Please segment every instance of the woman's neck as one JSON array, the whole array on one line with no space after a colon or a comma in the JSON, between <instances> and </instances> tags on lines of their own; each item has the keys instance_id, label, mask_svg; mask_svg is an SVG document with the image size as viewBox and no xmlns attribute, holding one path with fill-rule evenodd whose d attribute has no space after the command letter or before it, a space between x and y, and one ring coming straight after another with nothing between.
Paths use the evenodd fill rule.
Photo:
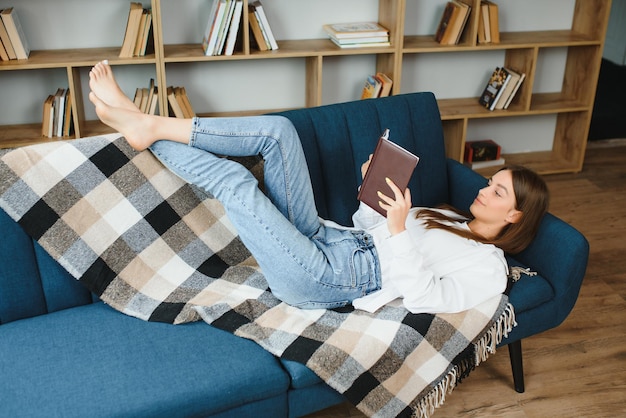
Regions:
<instances>
[{"instance_id":1,"label":"woman's neck","mask_svg":"<svg viewBox=\"0 0 626 418\"><path fill-rule=\"evenodd\" d=\"M501 231L501 227L491 224L484 223L479 221L475 219L468 222L468 226L473 233L483 238L488 240L492 240L496 238Z\"/></svg>"}]
</instances>

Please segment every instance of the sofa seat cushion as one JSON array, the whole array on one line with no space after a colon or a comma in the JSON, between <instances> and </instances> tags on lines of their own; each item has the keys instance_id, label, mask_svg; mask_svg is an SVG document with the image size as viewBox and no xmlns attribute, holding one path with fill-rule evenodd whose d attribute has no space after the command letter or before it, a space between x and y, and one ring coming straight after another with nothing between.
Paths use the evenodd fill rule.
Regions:
<instances>
[{"instance_id":1,"label":"sofa seat cushion","mask_svg":"<svg viewBox=\"0 0 626 418\"><path fill-rule=\"evenodd\" d=\"M100 302L9 323L0 327L0 405L5 416L162 416L206 416L268 398L279 397L272 404L277 416L286 414L289 378L277 359L256 344L200 322L176 326L167 324L146 322L121 314Z\"/></svg>"},{"instance_id":2,"label":"sofa seat cushion","mask_svg":"<svg viewBox=\"0 0 626 418\"><path fill-rule=\"evenodd\" d=\"M322 379L317 376L313 371L301 363L294 361L283 359L281 359L282 365L290 376L291 388L296 389L304 388L318 384L322 382Z\"/></svg>"}]
</instances>

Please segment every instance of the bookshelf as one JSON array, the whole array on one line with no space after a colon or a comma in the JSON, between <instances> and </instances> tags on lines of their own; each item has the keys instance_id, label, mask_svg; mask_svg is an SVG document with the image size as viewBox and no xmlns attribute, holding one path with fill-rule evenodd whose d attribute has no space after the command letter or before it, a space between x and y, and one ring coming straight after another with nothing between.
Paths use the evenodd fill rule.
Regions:
<instances>
[{"instance_id":1,"label":"bookshelf","mask_svg":"<svg viewBox=\"0 0 626 418\"><path fill-rule=\"evenodd\" d=\"M340 49L326 38L306 39L278 39L279 50L259 51L251 47L251 33L247 30L241 31L242 48L230 56L204 56L199 40L189 43L164 43L164 28L172 18L162 10L172 10L167 0L151 0L143 5L152 8L154 31L154 54L143 57L118 58L119 46L54 50L33 50L28 60L0 62L0 78L4 72L53 69L64 74L72 96L76 136L83 137L109 131L103 125L86 117L85 87L88 68L103 59L108 59L113 66L135 66L151 73L146 78L154 77L159 87L159 110L164 115L168 106L164 86L182 84L175 80L191 68L210 68L224 64L251 70L264 62L301 62L303 106L311 107L324 104L324 87L328 80L326 71L336 60L363 59L373 63L369 73L384 72L394 80L392 95L412 91L403 82L410 74L403 74L407 61L437 57L451 57L492 53L503 55L503 64L528 74L525 81L509 109L490 112L479 105L476 97L447 97L438 99L448 157L462 161L464 144L468 137L468 129L476 122L508 123L546 115L555 118L554 136L550 150L504 153L507 162L524 164L542 173L576 172L581 171L611 4L611 0L575 0L571 28L551 30L502 31L499 44L477 44L479 0L462 0L472 6L468 23L458 45L440 45L433 40L433 33L414 35L416 22L406 17L407 8L430 0L377 0L377 21L390 30L391 46L378 48ZM541 81L540 67L544 51L563 50L566 54L561 91L537 92L534 86ZM39 124L4 125L0 135L0 146L7 147L42 141ZM270 105L267 109L207 110L193 105L200 116L216 116L258 114L278 110ZM244 0L243 28L248 28L247 0ZM270 0L262 2L267 10L276 5ZM329 9L327 23L336 20ZM440 17L432 15L433 26ZM427 80L433 74L423 74L422 79ZM483 84L484 80L472 80L477 85ZM494 69L488 64L486 71Z\"/></svg>"}]
</instances>

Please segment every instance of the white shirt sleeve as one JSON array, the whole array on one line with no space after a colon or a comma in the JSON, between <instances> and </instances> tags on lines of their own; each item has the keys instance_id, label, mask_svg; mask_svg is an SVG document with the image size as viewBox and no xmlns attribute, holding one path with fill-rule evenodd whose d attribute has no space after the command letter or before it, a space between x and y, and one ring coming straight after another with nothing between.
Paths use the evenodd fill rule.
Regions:
<instances>
[{"instance_id":1,"label":"white shirt sleeve","mask_svg":"<svg viewBox=\"0 0 626 418\"><path fill-rule=\"evenodd\" d=\"M367 205L362 202L360 202L358 209L352 216L354 227L358 229L367 230L381 224L382 223L386 222L386 218L376 211Z\"/></svg>"}]
</instances>

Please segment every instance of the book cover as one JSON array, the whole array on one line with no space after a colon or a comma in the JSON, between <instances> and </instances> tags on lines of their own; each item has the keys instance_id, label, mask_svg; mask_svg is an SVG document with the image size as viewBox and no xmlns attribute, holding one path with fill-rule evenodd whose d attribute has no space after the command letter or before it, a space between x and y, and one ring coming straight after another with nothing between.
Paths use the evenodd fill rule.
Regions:
<instances>
[{"instance_id":1,"label":"book cover","mask_svg":"<svg viewBox=\"0 0 626 418\"><path fill-rule=\"evenodd\" d=\"M502 95L501 95L496 103L495 109L504 109L505 104L508 100L516 86L518 82L521 77L521 75L513 70L505 67L505 69L510 76L510 79L507 84L503 91Z\"/></svg>"},{"instance_id":2,"label":"book cover","mask_svg":"<svg viewBox=\"0 0 626 418\"><path fill-rule=\"evenodd\" d=\"M16 59L14 51L10 42L10 39L2 21L0 17L0 58L4 61L8 61L12 59ZM11 52L12 57L9 56L9 48Z\"/></svg>"},{"instance_id":3,"label":"book cover","mask_svg":"<svg viewBox=\"0 0 626 418\"><path fill-rule=\"evenodd\" d=\"M149 111L148 113L152 115L156 115L157 114L158 100L158 87L156 86L155 85L152 95Z\"/></svg>"},{"instance_id":4,"label":"book cover","mask_svg":"<svg viewBox=\"0 0 626 418\"><path fill-rule=\"evenodd\" d=\"M148 9L142 9L142 13L139 24L137 32L137 36L134 47L133 52L133 56L141 56L141 52L143 45L143 38L145 29L148 22Z\"/></svg>"},{"instance_id":5,"label":"book cover","mask_svg":"<svg viewBox=\"0 0 626 418\"><path fill-rule=\"evenodd\" d=\"M262 31L265 35L268 43L271 50L275 50L279 49L277 42L274 36L265 12L263 7L260 1L256 0L251 4L253 5L259 21Z\"/></svg>"},{"instance_id":6,"label":"book cover","mask_svg":"<svg viewBox=\"0 0 626 418\"><path fill-rule=\"evenodd\" d=\"M29 44L24 32L17 13L13 7L4 9L0 12L1 18L15 53L17 59L28 59L30 52Z\"/></svg>"},{"instance_id":7,"label":"book cover","mask_svg":"<svg viewBox=\"0 0 626 418\"><path fill-rule=\"evenodd\" d=\"M376 22L353 22L351 23L347 23L327 24L323 25L323 29L330 35L336 39L364 38L365 37L388 37L390 31Z\"/></svg>"},{"instance_id":8,"label":"book cover","mask_svg":"<svg viewBox=\"0 0 626 418\"><path fill-rule=\"evenodd\" d=\"M204 49L205 55L213 55L219 38L219 29L227 9L226 0L215 0L213 3L202 44Z\"/></svg>"},{"instance_id":9,"label":"book cover","mask_svg":"<svg viewBox=\"0 0 626 418\"><path fill-rule=\"evenodd\" d=\"M388 36L376 36L372 37L352 38L347 38L339 39L334 37L333 35L329 34L329 38L336 44L340 46L343 45L359 44L366 43L383 43L390 44Z\"/></svg>"},{"instance_id":10,"label":"book cover","mask_svg":"<svg viewBox=\"0 0 626 418\"><path fill-rule=\"evenodd\" d=\"M516 95L524 80L525 80L526 74L522 73L517 81L514 86L513 90L507 99L504 105L504 109L508 109L509 106Z\"/></svg>"},{"instance_id":11,"label":"book cover","mask_svg":"<svg viewBox=\"0 0 626 418\"><path fill-rule=\"evenodd\" d=\"M372 208L385 217L387 212L379 206L380 198L377 196L379 191L388 196L393 197L394 195L391 189L386 182L386 178L390 179L402 190L406 189L415 168L419 160L417 156L398 145L388 139L389 131L388 128L380 137L374 152L368 169L358 194L358 199Z\"/></svg>"},{"instance_id":12,"label":"book cover","mask_svg":"<svg viewBox=\"0 0 626 418\"><path fill-rule=\"evenodd\" d=\"M448 40L448 44L458 44L460 40L468 20L470 14L471 8L470 6L460 1L454 0L453 2L459 10L459 14L458 18L454 21L452 26L450 30L450 39Z\"/></svg>"},{"instance_id":13,"label":"book cover","mask_svg":"<svg viewBox=\"0 0 626 418\"><path fill-rule=\"evenodd\" d=\"M169 106L172 112L176 118L183 118L185 117L182 109L180 106L175 93L175 88L173 87L168 87L167 90L167 95Z\"/></svg>"},{"instance_id":14,"label":"book cover","mask_svg":"<svg viewBox=\"0 0 626 418\"><path fill-rule=\"evenodd\" d=\"M49 95L45 101L43 106L42 127L42 137L52 138L53 134L53 127L54 109L53 105L55 97L54 95Z\"/></svg>"},{"instance_id":15,"label":"book cover","mask_svg":"<svg viewBox=\"0 0 626 418\"><path fill-rule=\"evenodd\" d=\"M386 97L390 95L393 83L392 79L385 74L381 72L379 72L375 75L378 80L382 85L380 92L378 96L379 97Z\"/></svg>"},{"instance_id":16,"label":"book cover","mask_svg":"<svg viewBox=\"0 0 626 418\"><path fill-rule=\"evenodd\" d=\"M448 22L439 43L445 45L455 45L458 41L469 15L469 6L463 3L456 1L450 1L449 3L452 8L452 12Z\"/></svg>"},{"instance_id":17,"label":"book cover","mask_svg":"<svg viewBox=\"0 0 626 418\"><path fill-rule=\"evenodd\" d=\"M266 41L262 31L260 23L255 12L254 6L250 5L248 6L249 12L249 24L252 31L253 36L259 50L262 51L266 51L270 49L269 45Z\"/></svg>"},{"instance_id":18,"label":"book cover","mask_svg":"<svg viewBox=\"0 0 626 418\"><path fill-rule=\"evenodd\" d=\"M234 11L236 3L235 0L227 0L227 5L226 12L223 18L220 26L218 35L217 44L214 51L213 50L213 55L221 55L224 49L225 44L229 29L231 24Z\"/></svg>"},{"instance_id":19,"label":"book cover","mask_svg":"<svg viewBox=\"0 0 626 418\"><path fill-rule=\"evenodd\" d=\"M64 113L65 119L63 123L63 131L61 136L68 138L73 132L73 128L74 128L72 115L73 115L72 109L73 109L71 96L69 87L66 92L66 96L65 107Z\"/></svg>"},{"instance_id":20,"label":"book cover","mask_svg":"<svg viewBox=\"0 0 626 418\"><path fill-rule=\"evenodd\" d=\"M362 91L361 98L362 99L376 98L379 94L382 86L381 82L374 76L372 75L367 77L365 84Z\"/></svg>"},{"instance_id":21,"label":"book cover","mask_svg":"<svg viewBox=\"0 0 626 418\"><path fill-rule=\"evenodd\" d=\"M446 4L435 34L435 41L441 43L445 33L451 21L455 8L454 4L451 2L447 2Z\"/></svg>"},{"instance_id":22,"label":"book cover","mask_svg":"<svg viewBox=\"0 0 626 418\"><path fill-rule=\"evenodd\" d=\"M500 41L499 20L499 16L498 5L491 1L485 0L484 3L486 3L488 7L489 21L490 32L491 42L494 43L499 43Z\"/></svg>"},{"instance_id":23,"label":"book cover","mask_svg":"<svg viewBox=\"0 0 626 418\"><path fill-rule=\"evenodd\" d=\"M482 33L483 39L478 38L480 43L491 43L491 33L489 12L489 8L488 4L481 0L480 9L480 21L482 24Z\"/></svg>"},{"instance_id":24,"label":"book cover","mask_svg":"<svg viewBox=\"0 0 626 418\"><path fill-rule=\"evenodd\" d=\"M340 43L334 38L330 37L330 40L338 46L345 49L352 48L356 48L387 47L391 46L391 43L387 41L385 42L368 42L346 43Z\"/></svg>"},{"instance_id":25,"label":"book cover","mask_svg":"<svg viewBox=\"0 0 626 418\"><path fill-rule=\"evenodd\" d=\"M240 25L242 16L243 6L243 0L237 0L234 11L227 38L225 47L224 54L228 56L233 54L235 48L236 42L239 32Z\"/></svg>"},{"instance_id":26,"label":"book cover","mask_svg":"<svg viewBox=\"0 0 626 418\"><path fill-rule=\"evenodd\" d=\"M135 46L143 13L143 8L142 3L136 2L131 2L130 5L126 28L122 46L119 55L120 58L128 58L133 56Z\"/></svg>"},{"instance_id":27,"label":"book cover","mask_svg":"<svg viewBox=\"0 0 626 418\"><path fill-rule=\"evenodd\" d=\"M496 103L510 79L510 76L506 70L501 67L497 67L492 74L479 99L479 103L486 108L490 110L494 110Z\"/></svg>"}]
</instances>

